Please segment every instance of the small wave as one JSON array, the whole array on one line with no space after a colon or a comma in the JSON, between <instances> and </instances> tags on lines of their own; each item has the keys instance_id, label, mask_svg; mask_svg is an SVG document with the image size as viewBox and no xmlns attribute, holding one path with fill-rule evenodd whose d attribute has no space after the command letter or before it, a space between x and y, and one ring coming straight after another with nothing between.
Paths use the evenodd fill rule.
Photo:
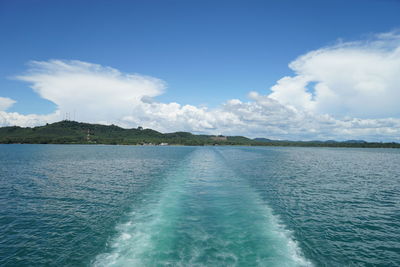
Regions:
<instances>
[{"instance_id":1,"label":"small wave","mask_svg":"<svg viewBox=\"0 0 400 267\"><path fill-rule=\"evenodd\" d=\"M280 222L279 217L273 214L272 210L261 201L257 193L248 186L229 169L218 157L214 151L204 149L193 154L187 162L167 179L168 183L161 192L156 192L148 198L144 205L127 215L127 220L117 226L118 235L111 241L108 252L98 255L93 262L93 266L239 266L243 265L262 266L313 266L303 255L298 245L294 240L290 231Z\"/></svg>"}]
</instances>

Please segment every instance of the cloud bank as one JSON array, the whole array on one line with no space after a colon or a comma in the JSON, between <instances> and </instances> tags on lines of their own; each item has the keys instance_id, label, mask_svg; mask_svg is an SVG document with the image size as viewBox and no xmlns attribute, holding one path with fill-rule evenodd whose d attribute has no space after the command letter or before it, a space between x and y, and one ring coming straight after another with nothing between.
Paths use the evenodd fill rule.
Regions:
<instances>
[{"instance_id":1,"label":"cloud bank","mask_svg":"<svg viewBox=\"0 0 400 267\"><path fill-rule=\"evenodd\" d=\"M306 53L289 64L295 75L282 78L264 94L250 91L247 102L236 99L228 100L215 109L175 103L160 103L155 99L166 90L166 82L156 78L137 74L126 74L112 68L81 61L52 60L43 62L32 61L28 72L16 78L29 83L31 87L39 96L56 104L57 109L54 113L46 115L23 115L6 111L15 101L8 98L0 98L0 125L34 126L63 119L63 114L76 112L79 121L114 124L124 127L134 127L141 126L165 132L178 131L189 131L199 133L257 136L279 139L300 139L304 140L321 139L357 139L395 141L400 141L400 109L397 102L400 97L400 35L394 32L374 36L371 40L355 42L341 43Z\"/></svg>"}]
</instances>

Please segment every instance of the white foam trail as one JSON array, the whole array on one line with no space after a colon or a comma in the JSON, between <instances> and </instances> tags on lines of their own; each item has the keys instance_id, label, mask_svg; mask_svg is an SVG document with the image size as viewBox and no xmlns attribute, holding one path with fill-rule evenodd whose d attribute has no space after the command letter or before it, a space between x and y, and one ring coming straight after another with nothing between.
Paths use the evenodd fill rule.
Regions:
<instances>
[{"instance_id":1,"label":"white foam trail","mask_svg":"<svg viewBox=\"0 0 400 267\"><path fill-rule=\"evenodd\" d=\"M146 202L129 215L127 222L119 224L117 228L118 234L111 242L109 252L98 255L93 262L93 266L234 266L249 265L245 258L252 259L253 265L264 266L312 266L311 262L306 259L291 234L280 221L278 216L274 215L271 208L265 205L258 194L242 179L238 178L214 150L207 148L198 148L184 164L167 178L168 182L162 190L149 195Z\"/></svg>"},{"instance_id":2,"label":"white foam trail","mask_svg":"<svg viewBox=\"0 0 400 267\"><path fill-rule=\"evenodd\" d=\"M293 262L295 266L314 266L309 260L305 258L297 242L292 238L292 232L288 230L285 226L280 220L278 216L273 214L272 209L264 205L265 218L268 218L269 224L271 227L271 233L275 234L287 247L283 249L282 253L286 253Z\"/></svg>"},{"instance_id":3,"label":"white foam trail","mask_svg":"<svg viewBox=\"0 0 400 267\"><path fill-rule=\"evenodd\" d=\"M119 234L111 243L111 251L97 256L93 264L95 266L147 266L154 250L154 243L157 242L157 237L168 235L171 230L178 215L179 209L179 197L182 190L185 169L183 168L168 177L170 182L161 193L156 192L148 197L142 207L137 212L131 212L128 217L128 222L121 224L116 227Z\"/></svg>"}]
</instances>

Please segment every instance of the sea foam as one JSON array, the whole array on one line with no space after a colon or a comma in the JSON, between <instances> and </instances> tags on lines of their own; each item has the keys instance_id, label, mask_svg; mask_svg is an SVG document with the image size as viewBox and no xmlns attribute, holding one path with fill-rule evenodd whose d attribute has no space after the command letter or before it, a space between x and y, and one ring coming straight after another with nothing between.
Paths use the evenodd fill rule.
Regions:
<instances>
[{"instance_id":1,"label":"sea foam","mask_svg":"<svg viewBox=\"0 0 400 267\"><path fill-rule=\"evenodd\" d=\"M215 151L202 149L194 152L182 163L181 167L168 174L164 187L160 190L152 192L139 207L133 207L133 211L126 216L125 220L115 227L118 233L111 241L106 252L97 256L93 262L93 266L235 266L249 265L254 266L312 266L311 262L304 257L297 243L293 238L291 232L283 225L278 216L273 214L272 210L244 180L236 175L225 163L223 159Z\"/></svg>"}]
</instances>

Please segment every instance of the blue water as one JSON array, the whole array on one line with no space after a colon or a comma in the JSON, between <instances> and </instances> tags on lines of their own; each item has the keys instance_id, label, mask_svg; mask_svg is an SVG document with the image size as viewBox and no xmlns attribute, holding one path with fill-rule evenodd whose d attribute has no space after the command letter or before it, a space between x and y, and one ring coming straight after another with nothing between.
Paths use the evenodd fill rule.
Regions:
<instances>
[{"instance_id":1,"label":"blue water","mask_svg":"<svg viewBox=\"0 0 400 267\"><path fill-rule=\"evenodd\" d=\"M387 149L282 148L256 147L144 147L122 146L46 145L0 145L0 266L400 266L400 150Z\"/></svg>"}]
</instances>

